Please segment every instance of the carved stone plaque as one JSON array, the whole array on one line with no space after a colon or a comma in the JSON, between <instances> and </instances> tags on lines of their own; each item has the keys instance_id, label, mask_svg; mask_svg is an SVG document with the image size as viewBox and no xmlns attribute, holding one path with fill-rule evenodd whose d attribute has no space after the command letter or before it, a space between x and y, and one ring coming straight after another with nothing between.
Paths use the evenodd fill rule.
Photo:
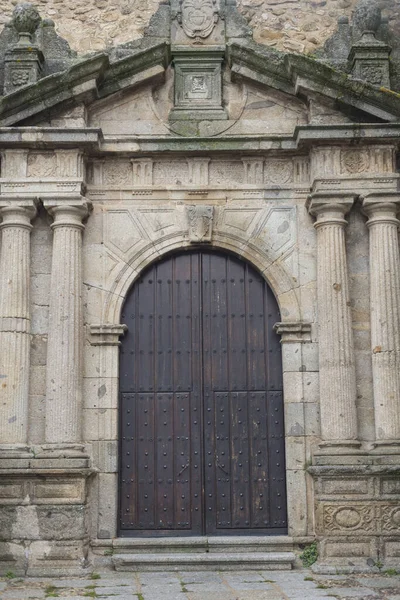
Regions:
<instances>
[{"instance_id":1,"label":"carved stone plaque","mask_svg":"<svg viewBox=\"0 0 400 600\"><path fill-rule=\"evenodd\" d=\"M213 206L196 205L187 207L187 213L189 225L189 240L194 243L205 242L210 242L212 237L212 233L214 210Z\"/></svg>"},{"instance_id":2,"label":"carved stone plaque","mask_svg":"<svg viewBox=\"0 0 400 600\"><path fill-rule=\"evenodd\" d=\"M186 35L191 38L206 38L211 34L218 20L218 11L216 3L216 0L181 0L180 7L180 11L178 15L178 19Z\"/></svg>"}]
</instances>

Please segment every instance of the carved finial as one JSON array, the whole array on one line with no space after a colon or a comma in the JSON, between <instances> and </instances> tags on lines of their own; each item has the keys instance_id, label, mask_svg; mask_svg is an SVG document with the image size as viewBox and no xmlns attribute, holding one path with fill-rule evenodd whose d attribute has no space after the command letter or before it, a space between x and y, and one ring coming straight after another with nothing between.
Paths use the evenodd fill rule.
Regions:
<instances>
[{"instance_id":1,"label":"carved finial","mask_svg":"<svg viewBox=\"0 0 400 600\"><path fill-rule=\"evenodd\" d=\"M20 43L30 42L32 34L34 34L41 22L41 18L39 13L35 6L30 3L26 2L17 5L13 11L12 20L12 25L19 34L20 38Z\"/></svg>"},{"instance_id":2,"label":"carved finial","mask_svg":"<svg viewBox=\"0 0 400 600\"><path fill-rule=\"evenodd\" d=\"M381 8L377 5L376 0L360 0L355 9L353 16L353 26L362 34L366 32L376 34L381 24Z\"/></svg>"}]
</instances>

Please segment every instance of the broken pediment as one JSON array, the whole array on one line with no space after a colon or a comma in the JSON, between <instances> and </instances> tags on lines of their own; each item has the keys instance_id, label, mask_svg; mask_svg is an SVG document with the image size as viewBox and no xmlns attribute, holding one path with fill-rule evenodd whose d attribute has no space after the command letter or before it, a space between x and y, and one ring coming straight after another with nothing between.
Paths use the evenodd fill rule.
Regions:
<instances>
[{"instance_id":1,"label":"broken pediment","mask_svg":"<svg viewBox=\"0 0 400 600\"><path fill-rule=\"evenodd\" d=\"M292 133L297 126L311 124L387 121L400 121L400 95L388 89L388 76L385 70L390 48L377 38L379 10L366 11L365 23L376 28L362 34L352 47L349 65L350 73L333 68L324 60L278 51L253 41L247 24L237 10L233 0L172 0L162 5L154 16L142 40L85 58L74 57L58 39L43 35L44 21L30 8L30 22L22 8L0 36L0 55L7 85L0 101L0 126L64 123L63 115L83 106L89 115L85 125L102 128L105 135L170 136L250 136ZM60 48L58 67L54 64L50 75L47 63L51 44ZM33 44L34 54L28 58L25 50L27 41ZM379 68L382 72L382 85L377 85ZM360 17L356 25L362 29Z\"/></svg>"}]
</instances>

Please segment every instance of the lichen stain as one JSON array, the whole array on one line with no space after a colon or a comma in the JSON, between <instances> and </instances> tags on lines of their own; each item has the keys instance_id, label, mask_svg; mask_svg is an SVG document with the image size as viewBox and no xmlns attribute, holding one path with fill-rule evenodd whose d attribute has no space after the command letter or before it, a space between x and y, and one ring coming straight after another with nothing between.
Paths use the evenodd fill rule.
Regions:
<instances>
[{"instance_id":1,"label":"lichen stain","mask_svg":"<svg viewBox=\"0 0 400 600\"><path fill-rule=\"evenodd\" d=\"M106 385L103 384L98 390L98 394L97 394L99 399L103 398L106 393L107 390Z\"/></svg>"}]
</instances>

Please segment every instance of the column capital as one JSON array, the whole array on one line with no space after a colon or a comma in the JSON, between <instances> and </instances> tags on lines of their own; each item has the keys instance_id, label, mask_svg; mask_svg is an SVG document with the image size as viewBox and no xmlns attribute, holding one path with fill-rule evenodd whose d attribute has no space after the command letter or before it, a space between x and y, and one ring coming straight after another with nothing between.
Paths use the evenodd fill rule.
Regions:
<instances>
[{"instance_id":1,"label":"column capital","mask_svg":"<svg viewBox=\"0 0 400 600\"><path fill-rule=\"evenodd\" d=\"M53 222L51 226L52 229L63 226L74 227L84 229L83 221L88 217L92 208L92 203L84 197L77 198L58 198L45 200L43 205L53 219Z\"/></svg>"},{"instance_id":2,"label":"column capital","mask_svg":"<svg viewBox=\"0 0 400 600\"><path fill-rule=\"evenodd\" d=\"M336 193L314 193L309 196L307 200L306 206L310 214L317 217L316 227L320 224L337 224L346 225L347 223L345 216L351 209L354 203L356 196L353 194L346 194Z\"/></svg>"},{"instance_id":3,"label":"column capital","mask_svg":"<svg viewBox=\"0 0 400 600\"><path fill-rule=\"evenodd\" d=\"M0 225L0 229L7 227L24 227L30 229L32 228L31 221L37 214L37 201L32 199L23 200L23 199L14 200L12 201L0 198L0 218L2 221Z\"/></svg>"},{"instance_id":4,"label":"column capital","mask_svg":"<svg viewBox=\"0 0 400 600\"><path fill-rule=\"evenodd\" d=\"M368 218L367 226L369 227L378 223L385 224L383 223L399 226L400 222L397 217L400 210L400 194L394 193L383 192L365 195L360 197L362 204L362 208L363 212Z\"/></svg>"}]
</instances>

